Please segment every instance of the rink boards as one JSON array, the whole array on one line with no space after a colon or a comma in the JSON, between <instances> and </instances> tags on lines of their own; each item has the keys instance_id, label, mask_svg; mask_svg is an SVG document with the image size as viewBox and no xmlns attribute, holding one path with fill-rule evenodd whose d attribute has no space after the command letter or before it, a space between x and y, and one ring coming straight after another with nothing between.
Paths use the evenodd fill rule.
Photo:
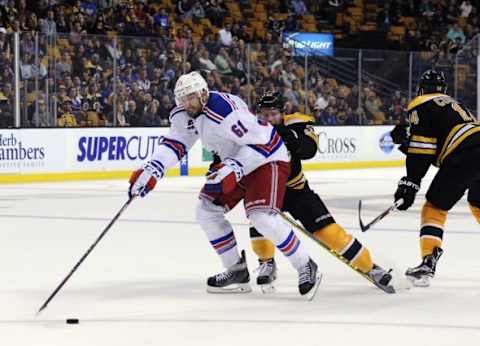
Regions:
<instances>
[{"instance_id":1,"label":"rink boards","mask_svg":"<svg viewBox=\"0 0 480 346\"><path fill-rule=\"evenodd\" d=\"M123 178L129 175L132 169L138 167L156 151L163 136L167 134L169 128L92 128L60 129L12 129L0 130L0 183L13 183L26 182ZM380 167L399 166L403 164L403 156L395 147L389 134L393 126L341 126L337 127L316 127L316 131L319 136L319 148L315 157L304 164L305 169L327 169ZM178 165L168 171L168 175L203 175L211 160L211 154L202 149L201 143L197 142L186 157Z\"/></svg>"}]
</instances>

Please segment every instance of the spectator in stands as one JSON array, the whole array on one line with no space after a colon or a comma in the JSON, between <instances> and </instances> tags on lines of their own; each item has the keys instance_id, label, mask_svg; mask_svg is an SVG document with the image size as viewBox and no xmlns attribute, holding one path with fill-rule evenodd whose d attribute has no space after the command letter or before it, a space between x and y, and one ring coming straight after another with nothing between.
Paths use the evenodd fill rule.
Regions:
<instances>
[{"instance_id":1,"label":"spectator in stands","mask_svg":"<svg viewBox=\"0 0 480 346\"><path fill-rule=\"evenodd\" d=\"M465 45L466 38L464 33L460 26L459 25L457 21L453 26L451 26L447 34L447 39L448 39L454 42L458 42L463 45L464 43Z\"/></svg>"},{"instance_id":2,"label":"spectator in stands","mask_svg":"<svg viewBox=\"0 0 480 346\"><path fill-rule=\"evenodd\" d=\"M180 0L176 1L176 9L178 14L185 18L186 17L191 17L192 13L192 1L190 0Z\"/></svg>"},{"instance_id":3,"label":"spectator in stands","mask_svg":"<svg viewBox=\"0 0 480 346\"><path fill-rule=\"evenodd\" d=\"M127 109L124 116L127 123L128 123L132 126L141 126L141 116L140 112L137 108L137 104L134 100L130 100L127 104Z\"/></svg>"},{"instance_id":4,"label":"spectator in stands","mask_svg":"<svg viewBox=\"0 0 480 346\"><path fill-rule=\"evenodd\" d=\"M433 9L433 4L429 1L431 0L422 0L421 4L420 5L420 12L422 16L428 17L432 17L435 13Z\"/></svg>"},{"instance_id":5,"label":"spectator in stands","mask_svg":"<svg viewBox=\"0 0 480 346\"><path fill-rule=\"evenodd\" d=\"M224 5L223 1L219 0L206 0L205 3L205 12L207 17L211 19L212 24L218 27L221 27L225 16L226 16L227 12L226 8Z\"/></svg>"},{"instance_id":6,"label":"spectator in stands","mask_svg":"<svg viewBox=\"0 0 480 346\"><path fill-rule=\"evenodd\" d=\"M385 115L382 109L383 104L380 98L376 94L373 90L366 88L365 112L367 124L382 124L385 120Z\"/></svg>"},{"instance_id":7,"label":"spectator in stands","mask_svg":"<svg viewBox=\"0 0 480 346\"><path fill-rule=\"evenodd\" d=\"M117 111L116 117L117 119L117 126L123 127L130 126L130 125L126 120L126 116L124 108L124 104L121 102L120 101L117 105L116 111Z\"/></svg>"},{"instance_id":8,"label":"spectator in stands","mask_svg":"<svg viewBox=\"0 0 480 346\"><path fill-rule=\"evenodd\" d=\"M147 92L150 90L151 82L148 77L146 68L141 68L139 76L136 82L141 90Z\"/></svg>"},{"instance_id":9,"label":"spectator in stands","mask_svg":"<svg viewBox=\"0 0 480 346\"><path fill-rule=\"evenodd\" d=\"M464 18L468 18L472 12L473 7L470 0L463 0L459 8L460 10L460 16Z\"/></svg>"},{"instance_id":10,"label":"spectator in stands","mask_svg":"<svg viewBox=\"0 0 480 346\"><path fill-rule=\"evenodd\" d=\"M141 126L150 127L160 126L160 120L157 116L158 108L158 101L152 98L151 94L147 93L143 96L143 100L139 107L141 116L140 120Z\"/></svg>"},{"instance_id":11,"label":"spectator in stands","mask_svg":"<svg viewBox=\"0 0 480 346\"><path fill-rule=\"evenodd\" d=\"M60 127L77 127L78 125L75 117L72 112L70 100L66 102L64 102L62 106L58 108L57 119L57 126Z\"/></svg>"},{"instance_id":12,"label":"spectator in stands","mask_svg":"<svg viewBox=\"0 0 480 346\"><path fill-rule=\"evenodd\" d=\"M225 24L223 28L218 32L219 38L219 42L224 46L230 47L232 44L233 38L232 40L231 25L229 24Z\"/></svg>"},{"instance_id":13,"label":"spectator in stands","mask_svg":"<svg viewBox=\"0 0 480 346\"><path fill-rule=\"evenodd\" d=\"M169 18L167 12L165 8L161 8L159 12L154 14L153 19L154 17L154 23L160 27L165 30L168 30L169 26Z\"/></svg>"},{"instance_id":14,"label":"spectator in stands","mask_svg":"<svg viewBox=\"0 0 480 346\"><path fill-rule=\"evenodd\" d=\"M21 78L24 80L38 78L43 78L47 75L47 71L44 65L43 64L39 64L39 68L36 66L33 57L30 53L24 53L22 61L20 67Z\"/></svg>"},{"instance_id":15,"label":"spectator in stands","mask_svg":"<svg viewBox=\"0 0 480 346\"><path fill-rule=\"evenodd\" d=\"M200 64L200 69L210 72L216 70L217 68L215 64L211 61L210 57L209 52L205 47L201 47L200 50L199 62Z\"/></svg>"},{"instance_id":16,"label":"spectator in stands","mask_svg":"<svg viewBox=\"0 0 480 346\"><path fill-rule=\"evenodd\" d=\"M303 0L292 0L291 2L291 6L295 14L300 16L303 15L307 14L308 11L306 6Z\"/></svg>"},{"instance_id":17,"label":"spectator in stands","mask_svg":"<svg viewBox=\"0 0 480 346\"><path fill-rule=\"evenodd\" d=\"M215 58L214 62L217 68L219 73L223 75L231 75L232 73L232 68L234 64L231 57L227 52L226 47L221 47L223 48L220 48L219 52Z\"/></svg>"},{"instance_id":18,"label":"spectator in stands","mask_svg":"<svg viewBox=\"0 0 480 346\"><path fill-rule=\"evenodd\" d=\"M205 17L205 11L200 1L195 1L192 8L192 16L196 19L201 19Z\"/></svg>"},{"instance_id":19,"label":"spectator in stands","mask_svg":"<svg viewBox=\"0 0 480 346\"><path fill-rule=\"evenodd\" d=\"M159 105L158 108L158 115L160 123L160 126L169 126L170 122L169 121L169 114L171 110L174 106L174 103L172 99L167 95L162 95L160 99Z\"/></svg>"},{"instance_id":20,"label":"spectator in stands","mask_svg":"<svg viewBox=\"0 0 480 346\"><path fill-rule=\"evenodd\" d=\"M319 123L319 125L330 125L328 126L334 125L338 125L338 122L336 116L337 111L335 107L330 105L326 108L326 109L317 113L316 117Z\"/></svg>"},{"instance_id":21,"label":"spectator in stands","mask_svg":"<svg viewBox=\"0 0 480 346\"><path fill-rule=\"evenodd\" d=\"M53 10L49 10L47 13L47 18L45 19L41 19L40 22L40 28L42 33L48 35L55 35L57 32L55 16Z\"/></svg>"},{"instance_id":22,"label":"spectator in stands","mask_svg":"<svg viewBox=\"0 0 480 346\"><path fill-rule=\"evenodd\" d=\"M13 127L14 123L13 110L14 109L13 102L13 97L9 96L4 87L0 92L0 128L6 128Z\"/></svg>"}]
</instances>

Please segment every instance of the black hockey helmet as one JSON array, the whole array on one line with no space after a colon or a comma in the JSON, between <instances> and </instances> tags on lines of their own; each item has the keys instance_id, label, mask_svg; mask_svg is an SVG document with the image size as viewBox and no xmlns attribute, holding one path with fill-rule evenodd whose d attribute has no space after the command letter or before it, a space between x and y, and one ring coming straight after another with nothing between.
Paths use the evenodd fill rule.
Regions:
<instances>
[{"instance_id":1,"label":"black hockey helmet","mask_svg":"<svg viewBox=\"0 0 480 346\"><path fill-rule=\"evenodd\" d=\"M280 92L276 91L266 91L262 96L258 102L256 106L260 109L265 108L274 108L283 111L284 103L284 102L283 98Z\"/></svg>"},{"instance_id":2,"label":"black hockey helmet","mask_svg":"<svg viewBox=\"0 0 480 346\"><path fill-rule=\"evenodd\" d=\"M417 90L418 95L433 93L446 93L447 88L447 84L446 80L445 75L442 71L438 71L433 69L429 69L423 73L419 80L418 85L418 92Z\"/></svg>"}]
</instances>

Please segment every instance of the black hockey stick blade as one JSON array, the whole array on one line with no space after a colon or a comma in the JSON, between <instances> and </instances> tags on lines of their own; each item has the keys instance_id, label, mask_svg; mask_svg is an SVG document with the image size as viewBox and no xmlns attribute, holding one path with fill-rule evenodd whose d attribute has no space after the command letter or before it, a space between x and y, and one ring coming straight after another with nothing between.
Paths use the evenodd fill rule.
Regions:
<instances>
[{"instance_id":1,"label":"black hockey stick blade","mask_svg":"<svg viewBox=\"0 0 480 346\"><path fill-rule=\"evenodd\" d=\"M78 268L108 231L113 225L128 206L133 200L136 196L134 195L128 199L117 213L106 227L80 259L71 270L69 273L56 288L47 299L40 308L36 314L37 316L47 307L50 302L56 295L66 283Z\"/></svg>"},{"instance_id":2,"label":"black hockey stick blade","mask_svg":"<svg viewBox=\"0 0 480 346\"><path fill-rule=\"evenodd\" d=\"M365 232L378 222L388 215L392 211L397 209L398 207L399 206L403 204L403 199L399 199L387 209L381 213L374 219L369 223L366 225L362 222L361 215L361 199L359 202L359 206L358 210L359 216L359 222L362 232Z\"/></svg>"},{"instance_id":3,"label":"black hockey stick blade","mask_svg":"<svg viewBox=\"0 0 480 346\"><path fill-rule=\"evenodd\" d=\"M361 212L362 202L363 201L359 200L358 207L358 212L359 224L362 232L364 232L369 229L363 224L361 217Z\"/></svg>"}]
</instances>

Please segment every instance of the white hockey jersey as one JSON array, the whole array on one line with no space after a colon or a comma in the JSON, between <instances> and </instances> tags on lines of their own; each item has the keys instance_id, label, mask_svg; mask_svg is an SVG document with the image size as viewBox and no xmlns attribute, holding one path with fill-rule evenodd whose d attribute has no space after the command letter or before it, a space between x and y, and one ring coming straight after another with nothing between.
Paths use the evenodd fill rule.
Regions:
<instances>
[{"instance_id":1,"label":"white hockey jersey","mask_svg":"<svg viewBox=\"0 0 480 346\"><path fill-rule=\"evenodd\" d=\"M151 158L151 163L163 173L166 168L174 166L189 150L199 138L205 149L220 156L223 161L228 158L235 160L243 167L243 171L246 175L263 165L272 161L290 161L289 154L281 138L274 128L269 124L261 121L249 111L248 106L238 97L230 94L211 91L208 101L201 114L195 119L190 117L182 107L175 107L170 114L171 127L167 135L165 135L162 142Z\"/></svg>"}]
</instances>

